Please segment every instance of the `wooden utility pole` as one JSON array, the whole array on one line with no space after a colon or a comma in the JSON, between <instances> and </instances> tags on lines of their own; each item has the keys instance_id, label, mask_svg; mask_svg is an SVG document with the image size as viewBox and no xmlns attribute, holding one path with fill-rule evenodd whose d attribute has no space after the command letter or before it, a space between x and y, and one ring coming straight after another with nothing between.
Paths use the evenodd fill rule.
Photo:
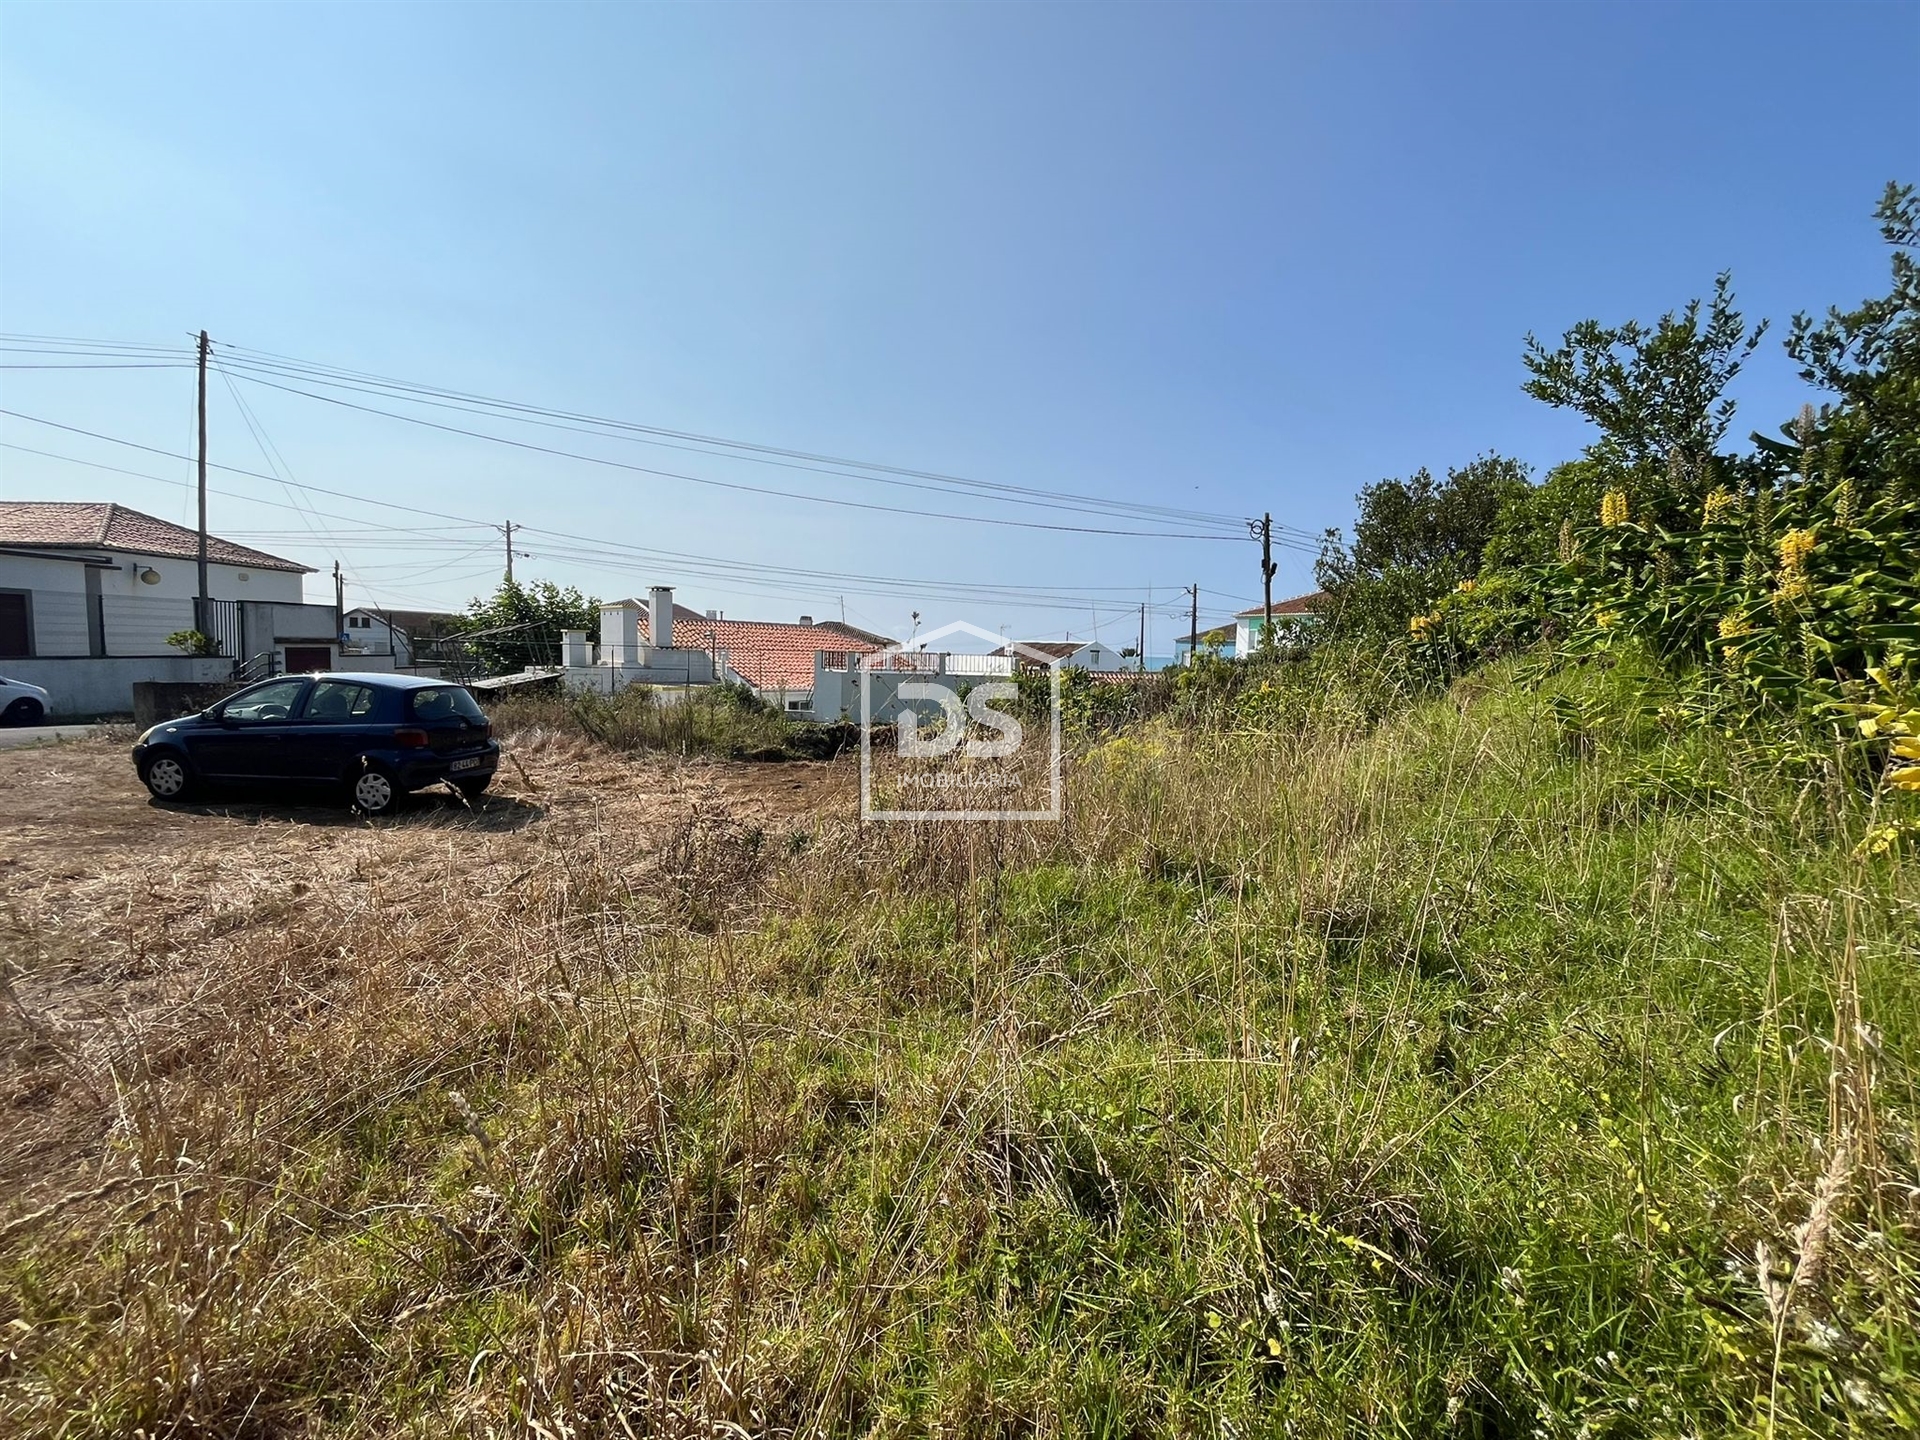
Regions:
<instances>
[{"instance_id":1,"label":"wooden utility pole","mask_svg":"<svg viewBox=\"0 0 1920 1440\"><path fill-rule=\"evenodd\" d=\"M506 568L505 575L506 581L510 586L513 582L513 563L514 559L513 542L513 534L514 526L513 522L507 521L504 527L506 546Z\"/></svg>"},{"instance_id":2,"label":"wooden utility pole","mask_svg":"<svg viewBox=\"0 0 1920 1440\"><path fill-rule=\"evenodd\" d=\"M1199 588L1197 583L1187 588L1192 600L1189 654L1189 665L1196 662L1199 642L1198 623L1198 608Z\"/></svg>"},{"instance_id":3,"label":"wooden utility pole","mask_svg":"<svg viewBox=\"0 0 1920 1440\"><path fill-rule=\"evenodd\" d=\"M198 505L196 629L205 634L211 622L209 610L207 503L207 368L210 346L208 333L203 329L198 336L197 420L198 434L197 477Z\"/></svg>"},{"instance_id":4,"label":"wooden utility pole","mask_svg":"<svg viewBox=\"0 0 1920 1440\"><path fill-rule=\"evenodd\" d=\"M344 583L340 562L336 560L333 567L333 576L336 600L335 607L335 629L336 639L344 643L345 629L344 604Z\"/></svg>"},{"instance_id":5,"label":"wooden utility pole","mask_svg":"<svg viewBox=\"0 0 1920 1440\"><path fill-rule=\"evenodd\" d=\"M1136 654L1138 663L1137 668L1140 672L1144 672L1145 662L1146 605L1142 602L1139 608L1139 639Z\"/></svg>"}]
</instances>

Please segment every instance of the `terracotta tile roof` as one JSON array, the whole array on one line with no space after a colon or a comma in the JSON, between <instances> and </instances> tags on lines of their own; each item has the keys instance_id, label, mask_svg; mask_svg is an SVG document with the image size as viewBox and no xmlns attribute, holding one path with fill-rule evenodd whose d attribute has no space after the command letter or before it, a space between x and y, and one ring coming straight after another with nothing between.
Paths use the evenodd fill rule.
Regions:
<instances>
[{"instance_id":1,"label":"terracotta tile roof","mask_svg":"<svg viewBox=\"0 0 1920 1440\"><path fill-rule=\"evenodd\" d=\"M812 690L816 651L865 653L885 648L839 631L820 626L769 622L708 619L694 611L684 615L676 604L674 639L676 647L725 650L729 666L758 689Z\"/></svg>"},{"instance_id":2,"label":"terracotta tile roof","mask_svg":"<svg viewBox=\"0 0 1920 1440\"><path fill-rule=\"evenodd\" d=\"M1029 653L1023 658L1032 658L1031 652L1037 652L1054 660L1066 660L1090 644L1098 643L1091 641L1070 641L1027 640L1016 643L1019 648L1002 647L991 652L992 656L1003 657L1010 654L1019 657L1023 651Z\"/></svg>"},{"instance_id":3,"label":"terracotta tile roof","mask_svg":"<svg viewBox=\"0 0 1920 1440\"><path fill-rule=\"evenodd\" d=\"M1274 602L1273 613L1276 617L1313 614L1328 598L1324 591L1317 591L1310 594ZM1246 619L1265 616L1265 605L1256 605L1236 613L1236 618Z\"/></svg>"},{"instance_id":4,"label":"terracotta tile roof","mask_svg":"<svg viewBox=\"0 0 1920 1440\"><path fill-rule=\"evenodd\" d=\"M883 648L896 643L893 639L849 624L843 621L830 620L814 621L814 628L857 639Z\"/></svg>"},{"instance_id":5,"label":"terracotta tile roof","mask_svg":"<svg viewBox=\"0 0 1920 1440\"><path fill-rule=\"evenodd\" d=\"M112 502L0 501L0 546L103 549L182 559L198 559L198 534L193 530ZM313 568L209 535L207 556L210 562L256 569L311 574Z\"/></svg>"}]
</instances>

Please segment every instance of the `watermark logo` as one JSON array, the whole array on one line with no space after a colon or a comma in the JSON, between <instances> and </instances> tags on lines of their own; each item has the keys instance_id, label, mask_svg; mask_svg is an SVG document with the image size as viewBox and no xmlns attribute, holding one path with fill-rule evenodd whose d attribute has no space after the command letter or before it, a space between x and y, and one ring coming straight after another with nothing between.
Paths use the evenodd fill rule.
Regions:
<instances>
[{"instance_id":1,"label":"watermark logo","mask_svg":"<svg viewBox=\"0 0 1920 1440\"><path fill-rule=\"evenodd\" d=\"M1061 809L1060 659L960 620L917 638L914 648L897 647L858 656L862 820L1059 820ZM963 637L999 646L994 655L951 653L940 642ZM876 732L891 740L876 761ZM1045 718L1033 714L1033 705L1044 695ZM1014 678L1020 671L1031 677L1028 685L1024 689Z\"/></svg>"}]
</instances>

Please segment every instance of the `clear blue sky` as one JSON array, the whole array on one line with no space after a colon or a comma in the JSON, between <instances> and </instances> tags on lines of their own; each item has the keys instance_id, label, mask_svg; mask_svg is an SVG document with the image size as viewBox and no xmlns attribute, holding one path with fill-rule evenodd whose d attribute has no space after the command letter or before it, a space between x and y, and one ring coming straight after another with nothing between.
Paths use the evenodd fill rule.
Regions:
<instances>
[{"instance_id":1,"label":"clear blue sky","mask_svg":"<svg viewBox=\"0 0 1920 1440\"><path fill-rule=\"evenodd\" d=\"M1497 449L1545 469L1586 443L1581 424L1522 395L1521 339L1587 318L1654 317L1732 270L1743 309L1775 318L1884 291L1886 265L1869 212L1886 180L1920 180L1920 4L1853 5L681 6L38 6L0 6L0 330L173 345L204 326L215 342L621 420L1013 484L1320 527L1346 523L1361 484ZM459 438L242 383L239 389L295 480L484 521L509 519L601 543L525 536L520 570L611 595L674 582L684 603L756 619L838 614L895 634L959 618L1033 637L1069 633L1132 643L1130 607L1154 588L1153 654L1169 651L1179 586L1198 580L1208 619L1259 593L1251 544L1064 534L926 519L719 490ZM405 513L315 496L339 520L299 516L279 484L216 473L214 485L283 506L214 497L214 529L349 575L349 599L455 606L496 578L498 538L471 528L404 537ZM184 454L191 434L189 370L0 370L5 407ZM443 420L691 475L889 504L1127 528L1140 527L416 409ZM179 519L191 514L185 488L0 448L0 494L117 500ZM184 481L191 466L0 416L0 440ZM1772 340L1739 383L1736 434L1782 421L1806 398ZM269 469L222 380L212 390L213 459ZM990 594L874 592L873 575L1086 597L1033 609ZM746 570L617 558L616 545L723 558ZM1310 587L1308 556L1284 551L1276 598Z\"/></svg>"}]
</instances>

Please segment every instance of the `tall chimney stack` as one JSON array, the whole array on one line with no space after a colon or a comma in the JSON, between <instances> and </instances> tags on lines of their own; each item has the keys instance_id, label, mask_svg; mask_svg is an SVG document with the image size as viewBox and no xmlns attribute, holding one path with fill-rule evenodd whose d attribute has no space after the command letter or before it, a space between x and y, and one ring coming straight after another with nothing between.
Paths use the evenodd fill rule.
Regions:
<instances>
[{"instance_id":1,"label":"tall chimney stack","mask_svg":"<svg viewBox=\"0 0 1920 1440\"><path fill-rule=\"evenodd\" d=\"M653 586L649 593L649 629L651 645L657 648L673 648L673 591L671 587Z\"/></svg>"}]
</instances>

